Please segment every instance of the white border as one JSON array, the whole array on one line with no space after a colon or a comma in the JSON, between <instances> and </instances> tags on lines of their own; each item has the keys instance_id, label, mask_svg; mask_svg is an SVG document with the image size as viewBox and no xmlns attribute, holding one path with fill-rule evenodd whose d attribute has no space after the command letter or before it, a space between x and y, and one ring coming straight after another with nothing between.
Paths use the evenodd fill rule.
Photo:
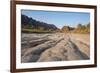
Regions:
<instances>
[{"instance_id":1,"label":"white border","mask_svg":"<svg viewBox=\"0 0 100 73\"><path fill-rule=\"evenodd\" d=\"M47 67L62 66L66 66L81 65L85 65L94 64L94 35L93 37L94 33L94 10L92 9L78 8L63 7L57 7L43 6L29 5L16 5L16 67L17 69L28 68L34 68ZM35 63L37 62L33 63L21 63L21 14L20 16L21 12L21 9L37 10L44 10L48 11L46 10L51 11L65 11L69 12L67 11L72 12L89 12L90 14L90 25L91 23L90 32L91 30L90 35L90 46L91 44L90 49L91 47L90 52L90 60L86 60L74 61L69 61L55 62L43 62Z\"/></svg>"}]
</instances>

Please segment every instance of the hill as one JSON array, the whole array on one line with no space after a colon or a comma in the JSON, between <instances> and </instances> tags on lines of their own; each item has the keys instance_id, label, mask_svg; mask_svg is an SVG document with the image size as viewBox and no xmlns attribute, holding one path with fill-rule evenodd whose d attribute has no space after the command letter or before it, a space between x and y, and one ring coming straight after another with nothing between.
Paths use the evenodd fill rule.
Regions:
<instances>
[{"instance_id":1,"label":"hill","mask_svg":"<svg viewBox=\"0 0 100 73\"><path fill-rule=\"evenodd\" d=\"M25 15L22 14L21 17L21 23L22 27L21 25L22 29L22 32L54 32L59 29L53 24L50 24L40 21L37 20L29 17Z\"/></svg>"}]
</instances>

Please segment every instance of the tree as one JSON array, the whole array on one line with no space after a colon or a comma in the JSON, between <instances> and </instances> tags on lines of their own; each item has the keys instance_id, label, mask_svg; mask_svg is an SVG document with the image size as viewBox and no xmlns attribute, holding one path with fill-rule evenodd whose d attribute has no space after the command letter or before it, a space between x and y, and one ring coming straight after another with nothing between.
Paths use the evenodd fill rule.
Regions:
<instances>
[{"instance_id":1,"label":"tree","mask_svg":"<svg viewBox=\"0 0 100 73\"><path fill-rule=\"evenodd\" d=\"M90 23L88 23L87 26L87 28L90 28Z\"/></svg>"},{"instance_id":2,"label":"tree","mask_svg":"<svg viewBox=\"0 0 100 73\"><path fill-rule=\"evenodd\" d=\"M63 26L61 30L61 32L68 32L70 29L70 27L68 26Z\"/></svg>"},{"instance_id":3,"label":"tree","mask_svg":"<svg viewBox=\"0 0 100 73\"><path fill-rule=\"evenodd\" d=\"M81 29L82 28L82 24L78 24L77 27L79 29Z\"/></svg>"}]
</instances>

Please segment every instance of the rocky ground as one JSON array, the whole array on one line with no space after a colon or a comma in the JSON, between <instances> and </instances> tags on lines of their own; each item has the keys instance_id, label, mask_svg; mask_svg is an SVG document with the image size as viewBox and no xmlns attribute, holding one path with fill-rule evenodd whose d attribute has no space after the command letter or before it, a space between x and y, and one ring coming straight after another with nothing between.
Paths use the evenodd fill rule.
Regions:
<instances>
[{"instance_id":1,"label":"rocky ground","mask_svg":"<svg viewBox=\"0 0 100 73\"><path fill-rule=\"evenodd\" d=\"M57 33L43 34L27 33L29 34L22 33L21 46L21 61L22 63L35 62L41 62L56 61L64 61L79 60L86 60L90 58L90 50L89 45L90 47L90 41L89 43L90 39L89 34L75 34Z\"/></svg>"}]
</instances>

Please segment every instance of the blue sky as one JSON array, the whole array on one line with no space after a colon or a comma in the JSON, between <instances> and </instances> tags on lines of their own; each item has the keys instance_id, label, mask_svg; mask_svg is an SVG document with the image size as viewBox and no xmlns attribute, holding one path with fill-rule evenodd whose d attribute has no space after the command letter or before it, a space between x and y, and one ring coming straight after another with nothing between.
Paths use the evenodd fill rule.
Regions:
<instances>
[{"instance_id":1,"label":"blue sky","mask_svg":"<svg viewBox=\"0 0 100 73\"><path fill-rule=\"evenodd\" d=\"M52 11L46 11L32 10L21 10L21 14L27 15L29 17L33 17L31 18L35 19L39 21L42 21L47 23L56 25L58 28L61 28L66 25L67 27L67 25L70 26L74 27L78 25L76 24L80 24L78 23L83 24L84 24L84 25L90 22L90 13L78 12L66 12L58 11L60 12Z\"/></svg>"}]
</instances>

